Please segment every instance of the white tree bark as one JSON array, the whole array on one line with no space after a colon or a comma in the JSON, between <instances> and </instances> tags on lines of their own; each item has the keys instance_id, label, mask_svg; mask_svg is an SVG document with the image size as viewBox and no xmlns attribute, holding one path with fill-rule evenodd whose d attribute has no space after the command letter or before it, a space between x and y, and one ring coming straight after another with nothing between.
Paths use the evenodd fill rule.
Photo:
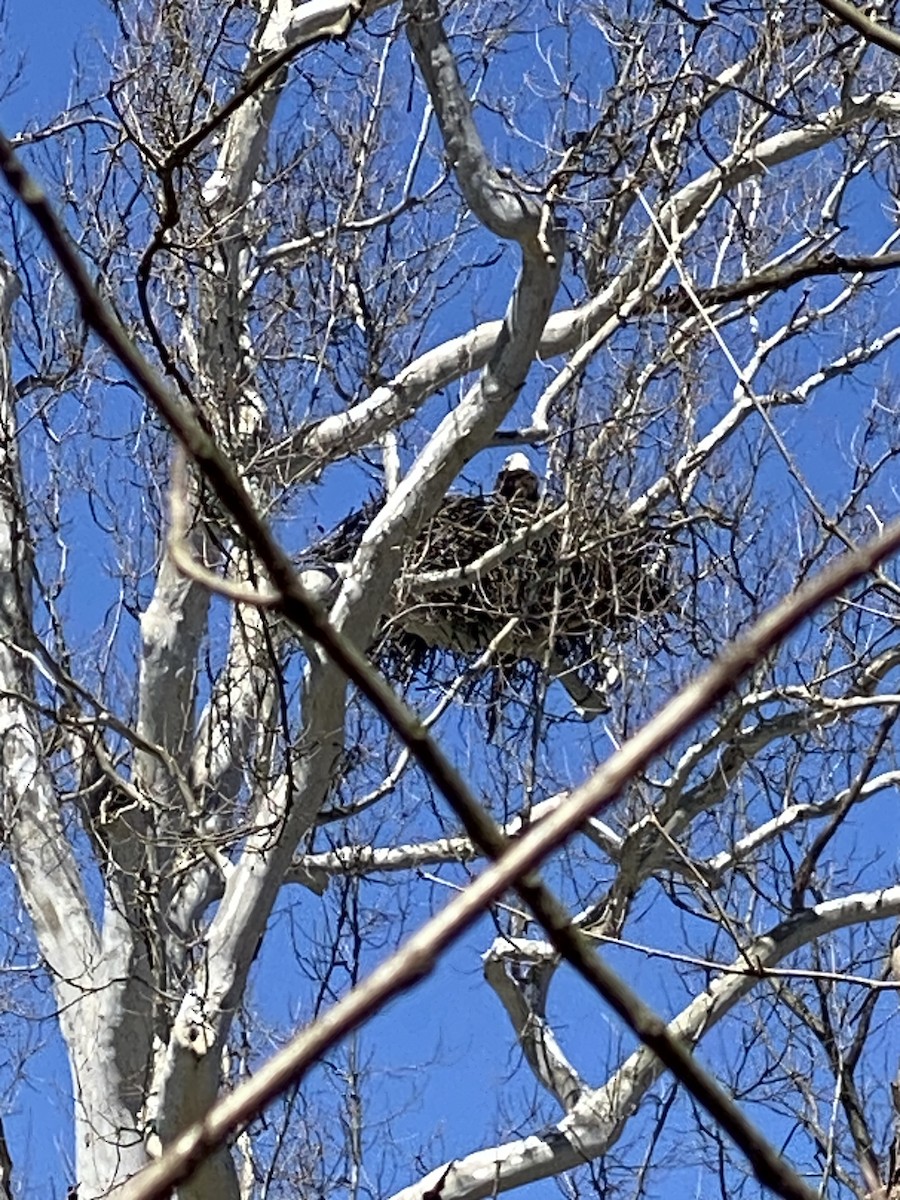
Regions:
<instances>
[{"instance_id":1,"label":"white tree bark","mask_svg":"<svg viewBox=\"0 0 900 1200\"><path fill-rule=\"evenodd\" d=\"M3 825L13 857L18 882L60 1010L60 1022L69 1052L74 1104L76 1157L86 1199L109 1194L122 1179L136 1172L146 1162L138 1119L147 1060L142 1055L149 1031L144 1010L129 1011L124 1003L136 991L128 984L133 966L133 941L127 930L97 930L63 822L52 778L46 768L43 739L36 716L36 696L30 655L35 642L32 621L32 549L17 446L18 431L10 363L11 313L19 285L6 263L0 259L0 748L0 799L3 805Z\"/></svg>"},{"instance_id":2,"label":"white tree bark","mask_svg":"<svg viewBox=\"0 0 900 1200\"><path fill-rule=\"evenodd\" d=\"M474 1152L436 1168L418 1182L396 1193L391 1200L425 1200L436 1193L443 1200L477 1200L555 1175L608 1152L621 1135L628 1118L662 1073L661 1064L653 1053L643 1047L631 1055L602 1087L589 1091L566 1116L553 1127L510 1142ZM790 953L822 936L852 924L887 919L900 915L900 887L872 893L862 893L817 905L762 934L744 948L727 971L685 1007L668 1026L672 1032L694 1046L764 979L766 970L776 967ZM548 949L538 943L534 951L541 956Z\"/></svg>"}]
</instances>

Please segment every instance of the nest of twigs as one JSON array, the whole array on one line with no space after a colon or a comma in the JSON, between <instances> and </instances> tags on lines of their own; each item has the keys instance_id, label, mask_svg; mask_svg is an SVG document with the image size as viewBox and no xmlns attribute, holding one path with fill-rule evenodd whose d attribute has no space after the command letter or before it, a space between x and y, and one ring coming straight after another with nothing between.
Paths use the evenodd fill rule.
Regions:
<instances>
[{"instance_id":1,"label":"nest of twigs","mask_svg":"<svg viewBox=\"0 0 900 1200\"><path fill-rule=\"evenodd\" d=\"M458 667L472 664L491 648L490 664L551 663L551 672L592 670L613 642L623 640L634 623L660 613L670 604L669 537L661 526L635 520L608 507L566 515L550 496L535 505L494 495L449 495L409 548L395 589L392 609L379 632L375 654L387 676L399 683L434 664L436 655L452 654ZM315 548L316 553L332 563L350 560L384 498L375 498L349 516Z\"/></svg>"}]
</instances>

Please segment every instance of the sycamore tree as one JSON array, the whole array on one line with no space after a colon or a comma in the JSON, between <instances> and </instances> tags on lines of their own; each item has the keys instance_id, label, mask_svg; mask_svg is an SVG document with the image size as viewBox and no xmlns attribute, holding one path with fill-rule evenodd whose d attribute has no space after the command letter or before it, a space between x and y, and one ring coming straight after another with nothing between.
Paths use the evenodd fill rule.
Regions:
<instances>
[{"instance_id":1,"label":"sycamore tree","mask_svg":"<svg viewBox=\"0 0 900 1200\"><path fill-rule=\"evenodd\" d=\"M584 3L123 0L113 4L98 47L78 62L69 107L46 125L6 131L0 302L0 790L4 872L2 1118L35 1103L30 1051L54 1028L70 1067L52 1086L66 1098L70 1144L56 1194L76 1185L79 1200L117 1194L302 1026L309 1025L483 869L481 860L554 821L572 793L740 632L837 555L881 533L896 511L900 408L896 396L900 69L890 7L642 0ZM760 1178L785 1195L900 1196L900 1086L895 987L900 589L888 561L807 620L619 788L543 866L570 919L554 925L533 880L493 901L447 971L405 1001L417 1039L388 1017L353 1033L180 1183L181 1198L372 1196L472 1200L552 1178L565 1195L756 1194ZM640 1010L627 999L623 1026L561 966L567 938L615 968L668 1022L668 1045L695 1051L674 1073L632 1031ZM735 1144L684 1081L702 1063L760 1135ZM425 766L436 739L494 825L448 806L456 784ZM29 1196L29 1155L0 1136L0 1188ZM42 207L12 152L43 185L57 223L47 242L24 211ZM376 669L419 719L383 700ZM764 1173L766 1143L783 1153L783 1172ZM489 1113L474 1135L465 1108Z\"/></svg>"}]
</instances>

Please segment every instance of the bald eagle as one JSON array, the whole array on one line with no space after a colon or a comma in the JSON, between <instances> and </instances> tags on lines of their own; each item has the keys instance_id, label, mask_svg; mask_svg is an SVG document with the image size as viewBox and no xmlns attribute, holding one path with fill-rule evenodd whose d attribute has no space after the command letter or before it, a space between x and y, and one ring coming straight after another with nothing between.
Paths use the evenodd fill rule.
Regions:
<instances>
[{"instance_id":1,"label":"bald eagle","mask_svg":"<svg viewBox=\"0 0 900 1200\"><path fill-rule=\"evenodd\" d=\"M511 502L535 504L539 498L539 480L526 455L521 452L515 452L506 458L496 479L494 492Z\"/></svg>"}]
</instances>

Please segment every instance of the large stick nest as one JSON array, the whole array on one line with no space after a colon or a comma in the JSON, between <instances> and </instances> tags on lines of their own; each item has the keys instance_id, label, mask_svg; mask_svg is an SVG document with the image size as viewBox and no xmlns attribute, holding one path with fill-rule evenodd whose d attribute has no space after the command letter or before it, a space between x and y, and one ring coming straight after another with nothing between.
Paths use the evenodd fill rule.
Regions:
<instances>
[{"instance_id":1,"label":"large stick nest","mask_svg":"<svg viewBox=\"0 0 900 1200\"><path fill-rule=\"evenodd\" d=\"M549 497L536 504L497 495L449 495L406 552L390 615L380 630L376 655L387 675L397 681L433 663L435 652L450 654L468 666L498 638L513 617L516 621L496 648L495 661L503 663L556 661L556 668L575 670L601 662L604 648L625 638L633 624L659 613L670 605L669 556L670 538L664 528L597 504L561 513L558 502ZM313 548L317 556L334 563L351 560L368 525L385 501L380 496L353 513ZM465 578L441 581L434 576L450 572L458 576L465 570Z\"/></svg>"}]
</instances>

